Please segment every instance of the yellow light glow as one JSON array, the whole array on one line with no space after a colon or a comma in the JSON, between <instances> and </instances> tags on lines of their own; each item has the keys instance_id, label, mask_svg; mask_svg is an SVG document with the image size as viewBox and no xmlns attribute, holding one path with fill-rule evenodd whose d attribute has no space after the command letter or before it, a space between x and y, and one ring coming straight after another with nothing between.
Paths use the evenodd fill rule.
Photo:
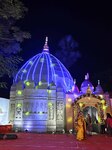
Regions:
<instances>
[{"instance_id":1,"label":"yellow light glow","mask_svg":"<svg viewBox=\"0 0 112 150\"><path fill-rule=\"evenodd\" d=\"M103 99L103 95L99 95L101 99L102 97Z\"/></svg>"},{"instance_id":2,"label":"yellow light glow","mask_svg":"<svg viewBox=\"0 0 112 150\"><path fill-rule=\"evenodd\" d=\"M101 103L104 104L105 102L105 100L101 100Z\"/></svg>"},{"instance_id":3,"label":"yellow light glow","mask_svg":"<svg viewBox=\"0 0 112 150\"><path fill-rule=\"evenodd\" d=\"M20 90L18 90L17 93L18 95L22 95L22 91Z\"/></svg>"},{"instance_id":4,"label":"yellow light glow","mask_svg":"<svg viewBox=\"0 0 112 150\"><path fill-rule=\"evenodd\" d=\"M101 122L101 118L99 116L98 118L98 122L100 123Z\"/></svg>"},{"instance_id":5,"label":"yellow light glow","mask_svg":"<svg viewBox=\"0 0 112 150\"><path fill-rule=\"evenodd\" d=\"M36 86L36 89L38 89L38 86Z\"/></svg>"},{"instance_id":6,"label":"yellow light glow","mask_svg":"<svg viewBox=\"0 0 112 150\"><path fill-rule=\"evenodd\" d=\"M52 104L50 101L48 104L49 107L53 105Z\"/></svg>"},{"instance_id":7,"label":"yellow light glow","mask_svg":"<svg viewBox=\"0 0 112 150\"><path fill-rule=\"evenodd\" d=\"M82 101L80 104L79 102L79 106L82 107L83 105Z\"/></svg>"},{"instance_id":8,"label":"yellow light glow","mask_svg":"<svg viewBox=\"0 0 112 150\"><path fill-rule=\"evenodd\" d=\"M70 104L66 104L67 109L68 108L71 108L71 105Z\"/></svg>"},{"instance_id":9,"label":"yellow light glow","mask_svg":"<svg viewBox=\"0 0 112 150\"><path fill-rule=\"evenodd\" d=\"M70 98L68 98L68 102L72 102L72 99Z\"/></svg>"},{"instance_id":10,"label":"yellow light glow","mask_svg":"<svg viewBox=\"0 0 112 150\"><path fill-rule=\"evenodd\" d=\"M51 90L47 90L47 91L50 95L51 91Z\"/></svg>"},{"instance_id":11,"label":"yellow light glow","mask_svg":"<svg viewBox=\"0 0 112 150\"><path fill-rule=\"evenodd\" d=\"M19 103L18 102L17 107L21 107L22 105L23 104Z\"/></svg>"},{"instance_id":12,"label":"yellow light glow","mask_svg":"<svg viewBox=\"0 0 112 150\"><path fill-rule=\"evenodd\" d=\"M103 110L106 110L107 106L105 105L103 105Z\"/></svg>"},{"instance_id":13,"label":"yellow light glow","mask_svg":"<svg viewBox=\"0 0 112 150\"><path fill-rule=\"evenodd\" d=\"M40 110L39 114L43 114L42 110L41 112Z\"/></svg>"},{"instance_id":14,"label":"yellow light glow","mask_svg":"<svg viewBox=\"0 0 112 150\"><path fill-rule=\"evenodd\" d=\"M39 80L39 86L43 85L42 84L41 80L40 82Z\"/></svg>"},{"instance_id":15,"label":"yellow light glow","mask_svg":"<svg viewBox=\"0 0 112 150\"><path fill-rule=\"evenodd\" d=\"M26 112L25 115L29 115L30 113L31 112Z\"/></svg>"},{"instance_id":16,"label":"yellow light glow","mask_svg":"<svg viewBox=\"0 0 112 150\"><path fill-rule=\"evenodd\" d=\"M30 86L30 82L28 80L25 84L28 86Z\"/></svg>"},{"instance_id":17,"label":"yellow light glow","mask_svg":"<svg viewBox=\"0 0 112 150\"><path fill-rule=\"evenodd\" d=\"M67 120L68 123L71 123L72 121L72 117L69 117Z\"/></svg>"}]
</instances>

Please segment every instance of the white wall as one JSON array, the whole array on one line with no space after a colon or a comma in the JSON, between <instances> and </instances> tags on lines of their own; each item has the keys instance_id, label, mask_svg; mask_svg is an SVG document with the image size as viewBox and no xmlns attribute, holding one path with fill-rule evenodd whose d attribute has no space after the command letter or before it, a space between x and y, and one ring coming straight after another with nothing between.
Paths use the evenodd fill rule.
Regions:
<instances>
[{"instance_id":1,"label":"white wall","mask_svg":"<svg viewBox=\"0 0 112 150\"><path fill-rule=\"evenodd\" d=\"M9 116L9 99L4 98L0 97L0 125L7 125L9 122L9 118L8 120Z\"/></svg>"}]
</instances>

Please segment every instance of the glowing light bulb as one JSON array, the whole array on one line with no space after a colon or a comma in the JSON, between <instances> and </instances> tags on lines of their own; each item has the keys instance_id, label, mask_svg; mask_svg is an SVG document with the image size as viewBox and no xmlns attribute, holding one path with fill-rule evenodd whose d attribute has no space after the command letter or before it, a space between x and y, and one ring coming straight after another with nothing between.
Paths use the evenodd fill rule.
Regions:
<instances>
[{"instance_id":1,"label":"glowing light bulb","mask_svg":"<svg viewBox=\"0 0 112 150\"><path fill-rule=\"evenodd\" d=\"M79 103L79 106L82 107L83 105L83 103Z\"/></svg>"},{"instance_id":2,"label":"glowing light bulb","mask_svg":"<svg viewBox=\"0 0 112 150\"><path fill-rule=\"evenodd\" d=\"M101 103L104 104L105 102L105 100L101 100Z\"/></svg>"},{"instance_id":3,"label":"glowing light bulb","mask_svg":"<svg viewBox=\"0 0 112 150\"><path fill-rule=\"evenodd\" d=\"M43 85L42 84L41 80L40 82L39 80L39 86Z\"/></svg>"},{"instance_id":4,"label":"glowing light bulb","mask_svg":"<svg viewBox=\"0 0 112 150\"><path fill-rule=\"evenodd\" d=\"M50 101L48 104L49 107L53 105L52 104Z\"/></svg>"},{"instance_id":5,"label":"glowing light bulb","mask_svg":"<svg viewBox=\"0 0 112 150\"><path fill-rule=\"evenodd\" d=\"M107 106L103 105L103 110L106 110Z\"/></svg>"},{"instance_id":6,"label":"glowing light bulb","mask_svg":"<svg viewBox=\"0 0 112 150\"><path fill-rule=\"evenodd\" d=\"M18 95L22 95L22 91L20 90L18 90L17 93Z\"/></svg>"},{"instance_id":7,"label":"glowing light bulb","mask_svg":"<svg viewBox=\"0 0 112 150\"><path fill-rule=\"evenodd\" d=\"M29 115L30 113L31 112L26 112L25 115Z\"/></svg>"},{"instance_id":8,"label":"glowing light bulb","mask_svg":"<svg viewBox=\"0 0 112 150\"><path fill-rule=\"evenodd\" d=\"M22 105L23 104L19 103L18 102L17 107L21 107Z\"/></svg>"},{"instance_id":9,"label":"glowing light bulb","mask_svg":"<svg viewBox=\"0 0 112 150\"><path fill-rule=\"evenodd\" d=\"M30 82L28 80L25 84L28 86L30 86Z\"/></svg>"},{"instance_id":10,"label":"glowing light bulb","mask_svg":"<svg viewBox=\"0 0 112 150\"><path fill-rule=\"evenodd\" d=\"M71 102L73 100L70 98L68 98L68 102Z\"/></svg>"}]
</instances>

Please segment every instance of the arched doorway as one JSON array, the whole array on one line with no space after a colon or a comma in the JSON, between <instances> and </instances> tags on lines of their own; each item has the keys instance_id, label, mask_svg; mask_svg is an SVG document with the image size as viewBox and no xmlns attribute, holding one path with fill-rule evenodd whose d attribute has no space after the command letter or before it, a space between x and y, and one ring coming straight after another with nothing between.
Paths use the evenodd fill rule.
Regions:
<instances>
[{"instance_id":1,"label":"arched doorway","mask_svg":"<svg viewBox=\"0 0 112 150\"><path fill-rule=\"evenodd\" d=\"M97 96L93 94L85 94L80 96L76 99L75 100L73 108L74 106L74 127L75 125L75 121L77 118L78 112L81 111L84 113L85 119L88 112L89 113L92 119L92 122L93 132L95 132L99 133L100 132L100 128L102 120L103 119L105 118L106 114L106 103L105 99L104 99L99 96Z\"/></svg>"},{"instance_id":2,"label":"arched doorway","mask_svg":"<svg viewBox=\"0 0 112 150\"><path fill-rule=\"evenodd\" d=\"M88 106L83 109L83 113L85 118L87 117L87 114L90 114L91 119L92 123L92 131L95 132L99 132L98 119L98 111L95 107L91 106Z\"/></svg>"}]
</instances>

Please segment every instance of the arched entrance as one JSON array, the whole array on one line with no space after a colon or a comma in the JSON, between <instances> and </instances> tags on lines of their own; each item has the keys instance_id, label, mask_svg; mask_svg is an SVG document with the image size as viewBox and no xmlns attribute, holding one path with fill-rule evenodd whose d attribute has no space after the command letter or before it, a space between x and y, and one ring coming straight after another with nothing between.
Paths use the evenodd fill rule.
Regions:
<instances>
[{"instance_id":1,"label":"arched entrance","mask_svg":"<svg viewBox=\"0 0 112 150\"><path fill-rule=\"evenodd\" d=\"M91 119L92 123L92 131L95 132L99 132L98 119L98 111L95 107L91 106L88 106L83 109L83 113L85 118L87 117L87 114L90 114Z\"/></svg>"},{"instance_id":2,"label":"arched entrance","mask_svg":"<svg viewBox=\"0 0 112 150\"><path fill-rule=\"evenodd\" d=\"M77 119L78 112L81 111L84 113L85 119L88 112L89 113L92 119L92 122L93 132L98 132L96 133L100 132L100 126L103 118L104 119L106 115L106 101L99 96L97 96L93 94L86 94L82 95L75 100L74 105L74 121ZM74 126L75 126L75 122L74 122Z\"/></svg>"}]
</instances>

